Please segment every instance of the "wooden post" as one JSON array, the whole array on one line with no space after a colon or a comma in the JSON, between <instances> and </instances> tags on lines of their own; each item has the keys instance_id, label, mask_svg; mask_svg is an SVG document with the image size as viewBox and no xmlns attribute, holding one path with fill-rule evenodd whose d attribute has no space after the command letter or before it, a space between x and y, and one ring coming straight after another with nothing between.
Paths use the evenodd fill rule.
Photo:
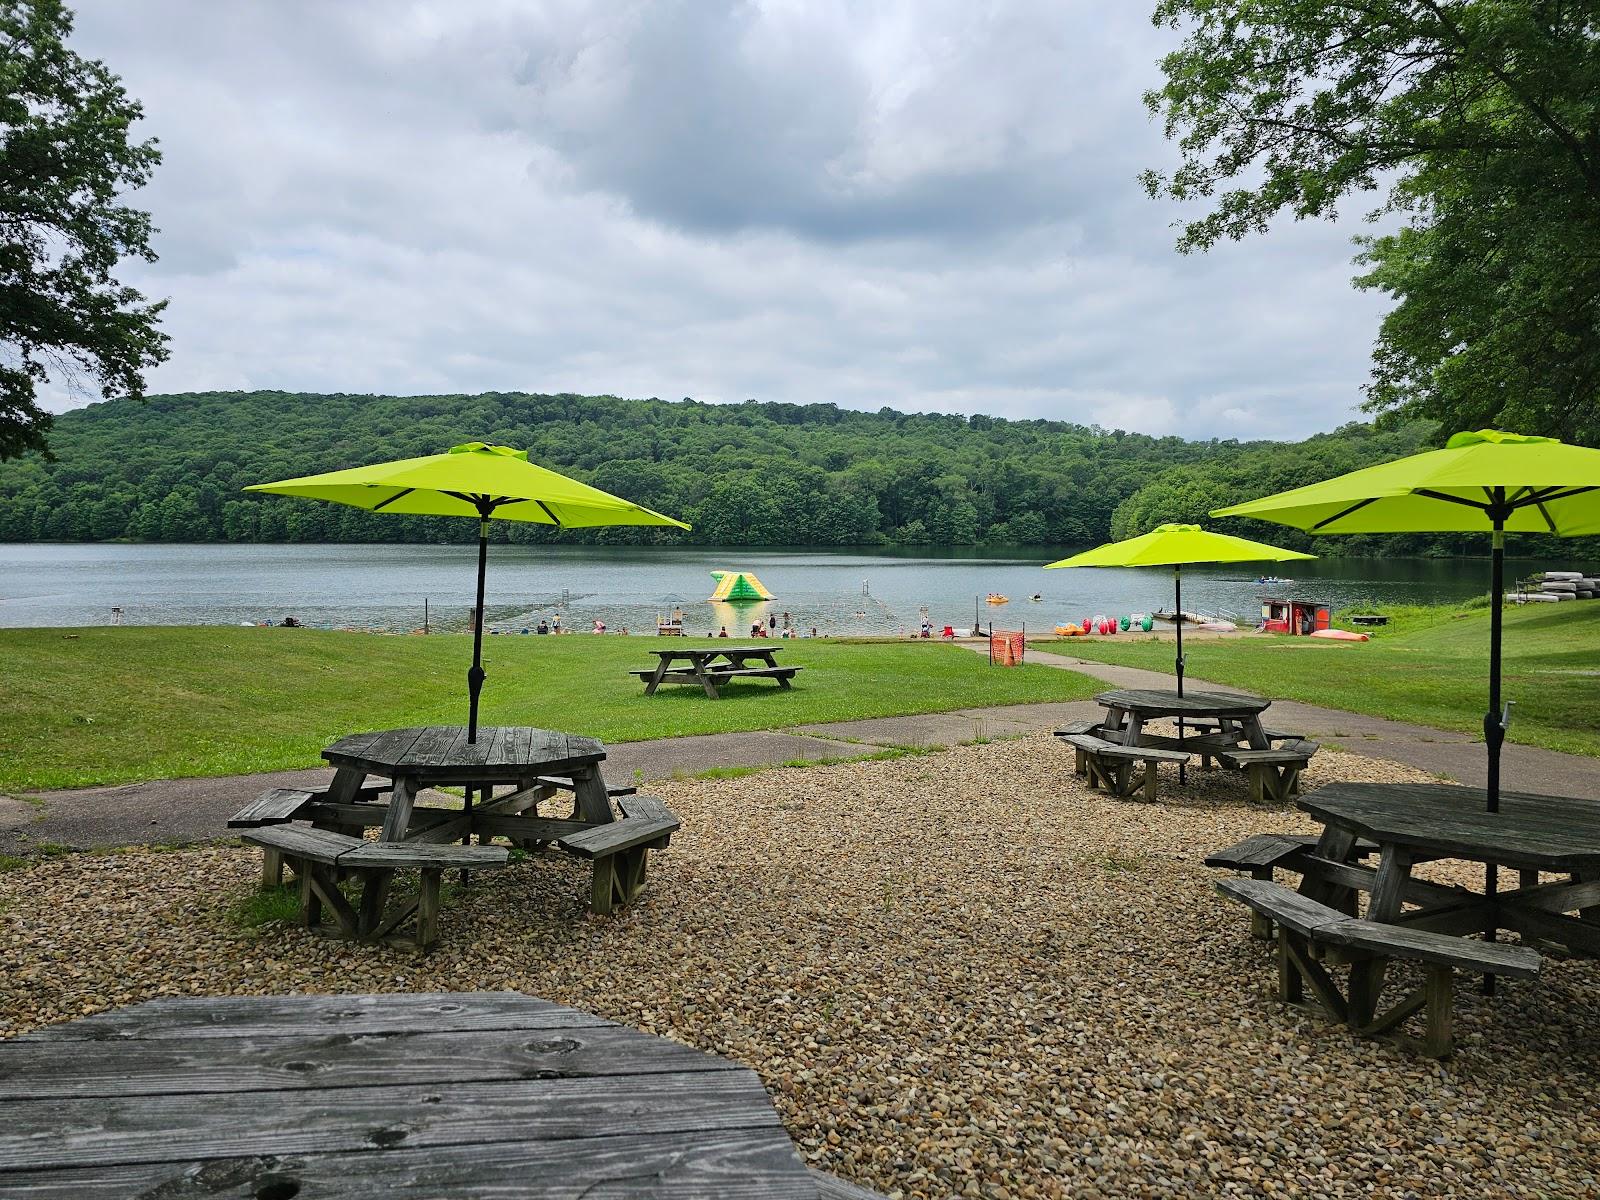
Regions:
<instances>
[{"instance_id":1,"label":"wooden post","mask_svg":"<svg viewBox=\"0 0 1600 1200\"><path fill-rule=\"evenodd\" d=\"M1424 1055L1437 1058L1450 1055L1453 1045L1453 972L1451 967L1429 964L1426 969L1425 993L1426 1029L1423 1050Z\"/></svg>"}]
</instances>

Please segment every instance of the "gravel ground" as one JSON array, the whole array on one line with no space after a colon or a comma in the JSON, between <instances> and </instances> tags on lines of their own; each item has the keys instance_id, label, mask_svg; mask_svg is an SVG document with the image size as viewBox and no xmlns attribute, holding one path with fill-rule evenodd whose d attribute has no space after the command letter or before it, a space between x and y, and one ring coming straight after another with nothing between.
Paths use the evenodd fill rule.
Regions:
<instances>
[{"instance_id":1,"label":"gravel ground","mask_svg":"<svg viewBox=\"0 0 1600 1200\"><path fill-rule=\"evenodd\" d=\"M1211 1194L1322 1197L1571 1197L1600 1195L1600 1128L1592 1105L1600 1075L1600 967L1547 960L1541 981L1505 986L1493 999L1459 988L1456 1057L1442 1064L1418 1059L1271 1000L1270 949L1247 938L1247 913L1215 895L1203 855L1255 831L1315 829L1300 813L1249 806L1239 777L1192 772L1186 790L1165 776L1162 802L1149 806L1088 793L1072 773L1070 751L1044 735L897 760L789 770L660 787L686 828L652 863L652 887L640 904L612 919L585 915L582 865L558 855L518 865L457 896L431 957L331 941L277 925L246 931L230 913L255 885L257 855L231 847L54 858L0 875L0 1034L163 995L517 988L750 1063L762 1074L797 1145L812 1164L896 1196L1145 1197ZM1305 777L1308 787L1338 779L1420 779L1414 770L1325 750Z\"/></svg>"}]
</instances>

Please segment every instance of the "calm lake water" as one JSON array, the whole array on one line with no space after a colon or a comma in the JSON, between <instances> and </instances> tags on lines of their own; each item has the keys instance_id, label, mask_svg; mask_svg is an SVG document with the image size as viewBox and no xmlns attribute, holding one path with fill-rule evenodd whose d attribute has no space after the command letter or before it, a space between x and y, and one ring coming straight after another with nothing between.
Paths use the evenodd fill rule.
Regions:
<instances>
[{"instance_id":1,"label":"calm lake water","mask_svg":"<svg viewBox=\"0 0 1600 1200\"><path fill-rule=\"evenodd\" d=\"M790 613L797 628L837 635L898 633L917 629L924 605L936 631L947 623L963 630L973 623L974 601L992 591L1010 596L1007 606L976 606L1003 627L1037 629L1102 613L1113 616L1171 606L1172 578L1166 569L1040 569L1071 550L842 551L491 546L487 595L490 628L513 633L559 613L565 629L588 630L597 617L612 628L652 634L656 615L681 605L689 632L704 633L725 624L735 636L770 614ZM236 624L295 617L307 625L404 631L423 626L425 600L434 629L463 629L474 591L475 548L463 546L391 545L136 545L0 544L0 627L109 625L118 607L126 624ZM1460 599L1487 592L1487 560L1325 559L1291 564L1294 585L1261 587L1251 566L1185 568L1184 608L1256 619L1262 596L1290 594L1333 602L1336 611L1387 602L1416 603ZM752 570L778 599L768 604L732 606L708 604L712 569ZM1508 579L1567 563L1508 562Z\"/></svg>"}]
</instances>

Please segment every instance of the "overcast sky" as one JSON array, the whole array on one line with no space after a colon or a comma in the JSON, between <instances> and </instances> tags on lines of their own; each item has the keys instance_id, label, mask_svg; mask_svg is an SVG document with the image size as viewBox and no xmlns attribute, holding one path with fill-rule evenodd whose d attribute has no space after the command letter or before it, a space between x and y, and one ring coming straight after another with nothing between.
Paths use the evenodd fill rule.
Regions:
<instances>
[{"instance_id":1,"label":"overcast sky","mask_svg":"<svg viewBox=\"0 0 1600 1200\"><path fill-rule=\"evenodd\" d=\"M254 4L192 0L78 0L77 49L105 60L146 107L145 134L159 137L166 159L139 200L155 214L159 265L124 269L129 282L170 301L171 360L150 378L153 391L268 388L323 392L565 391L721 401L752 399L1070 419L1153 433L1230 437L1299 437L1354 417L1382 300L1351 289L1350 238L1362 225L1285 224L1268 237L1186 258L1173 250L1175 207L1145 197L1135 173L1173 157L1140 101L1173 37L1148 25L1148 0L872 0L548 0L350 0Z\"/></svg>"}]
</instances>

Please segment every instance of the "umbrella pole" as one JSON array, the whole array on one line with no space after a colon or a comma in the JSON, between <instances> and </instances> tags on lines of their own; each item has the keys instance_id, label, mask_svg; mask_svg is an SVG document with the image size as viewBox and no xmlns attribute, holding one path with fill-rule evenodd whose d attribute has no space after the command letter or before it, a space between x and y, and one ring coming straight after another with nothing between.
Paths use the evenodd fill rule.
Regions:
<instances>
[{"instance_id":1,"label":"umbrella pole","mask_svg":"<svg viewBox=\"0 0 1600 1200\"><path fill-rule=\"evenodd\" d=\"M1182 644L1183 612L1181 606L1181 565L1174 563L1175 606L1176 624L1176 656L1175 663L1177 683L1177 694L1181 698L1183 694L1184 660ZM1181 744L1184 738L1184 722L1181 712L1178 718L1178 737ZM1186 763L1180 763L1179 768L1180 784L1186 783Z\"/></svg>"},{"instance_id":2,"label":"umbrella pole","mask_svg":"<svg viewBox=\"0 0 1600 1200\"><path fill-rule=\"evenodd\" d=\"M479 698L485 676L481 663L481 653L484 618L484 599L486 575L488 520L485 516L480 522L480 527L474 631L473 662L468 674L469 706L468 744L476 743L478 719Z\"/></svg>"},{"instance_id":3,"label":"umbrella pole","mask_svg":"<svg viewBox=\"0 0 1600 1200\"><path fill-rule=\"evenodd\" d=\"M1493 514L1491 566L1491 620L1489 701L1483 724L1487 751L1486 808L1489 813L1498 813L1500 796L1500 759L1506 723L1502 713L1501 684L1501 666L1503 631L1504 571L1504 514L1496 510ZM1498 891L1497 866L1490 862L1485 868L1485 895L1492 899ZM1496 937L1495 919L1491 915L1486 932L1487 940L1493 942ZM1485 994L1494 994L1494 975L1486 975L1483 986ZM1496 488L1495 500L1501 505L1504 501L1504 488Z\"/></svg>"}]
</instances>

